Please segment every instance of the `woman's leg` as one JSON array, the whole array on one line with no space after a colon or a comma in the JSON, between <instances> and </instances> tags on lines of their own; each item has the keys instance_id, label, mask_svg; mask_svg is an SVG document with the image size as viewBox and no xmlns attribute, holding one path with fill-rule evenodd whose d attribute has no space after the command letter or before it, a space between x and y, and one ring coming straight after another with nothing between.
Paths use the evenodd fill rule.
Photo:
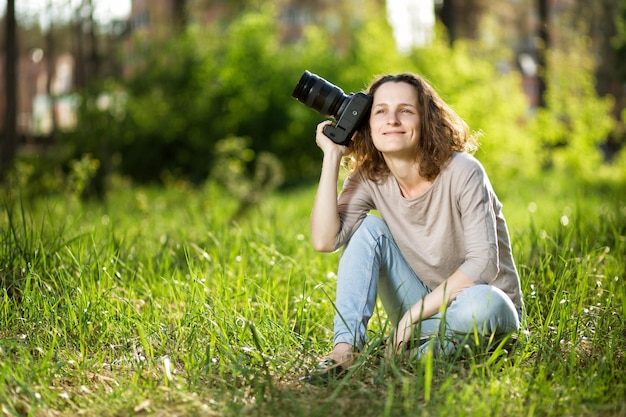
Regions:
<instances>
[{"instance_id":1,"label":"woman's leg","mask_svg":"<svg viewBox=\"0 0 626 417\"><path fill-rule=\"evenodd\" d=\"M448 307L443 316L438 314L419 323L414 332L415 339L419 338L420 342L432 339L436 350L448 354L454 353L456 343L472 339L476 333L481 341L493 336L502 336L516 332L520 326L519 314L511 300L501 289L488 285L475 285L459 293L457 297ZM418 355L423 354L430 344L422 343L418 350ZM443 337L439 337L443 331Z\"/></svg>"},{"instance_id":2,"label":"woman's leg","mask_svg":"<svg viewBox=\"0 0 626 417\"><path fill-rule=\"evenodd\" d=\"M367 325L375 309L377 293L379 295L394 327L407 309L430 292L417 277L398 249L385 222L376 216L368 215L355 232L346 246L340 260L337 279L336 312L334 323L334 344L350 344L360 351L365 343Z\"/></svg>"},{"instance_id":3,"label":"woman's leg","mask_svg":"<svg viewBox=\"0 0 626 417\"><path fill-rule=\"evenodd\" d=\"M415 274L397 247L385 222L376 216L369 215L363 221L346 246L339 263L334 325L334 345L342 344L344 353L347 345L360 350L365 345L367 325L374 311L377 294L381 299L393 327L410 307L430 292ZM477 331L480 336L505 335L519 330L519 315L509 297L498 288L487 285L476 285L461 292L445 311L443 352L454 353L454 340L458 341ZM442 315L438 314L417 324L414 336L419 339L428 340L440 334ZM429 344L423 344L421 350L426 349Z\"/></svg>"}]
</instances>

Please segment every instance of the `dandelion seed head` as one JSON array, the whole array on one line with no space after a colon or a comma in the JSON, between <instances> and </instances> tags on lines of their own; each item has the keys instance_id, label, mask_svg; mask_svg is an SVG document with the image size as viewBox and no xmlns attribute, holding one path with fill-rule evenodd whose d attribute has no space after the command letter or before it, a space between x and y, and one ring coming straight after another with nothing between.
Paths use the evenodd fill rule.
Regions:
<instances>
[{"instance_id":1,"label":"dandelion seed head","mask_svg":"<svg viewBox=\"0 0 626 417\"><path fill-rule=\"evenodd\" d=\"M562 215L560 219L560 222L562 226L568 226L569 224L569 219L567 215Z\"/></svg>"},{"instance_id":2,"label":"dandelion seed head","mask_svg":"<svg viewBox=\"0 0 626 417\"><path fill-rule=\"evenodd\" d=\"M532 213L535 213L537 210L537 204L534 202L530 202L528 205L528 211Z\"/></svg>"}]
</instances>

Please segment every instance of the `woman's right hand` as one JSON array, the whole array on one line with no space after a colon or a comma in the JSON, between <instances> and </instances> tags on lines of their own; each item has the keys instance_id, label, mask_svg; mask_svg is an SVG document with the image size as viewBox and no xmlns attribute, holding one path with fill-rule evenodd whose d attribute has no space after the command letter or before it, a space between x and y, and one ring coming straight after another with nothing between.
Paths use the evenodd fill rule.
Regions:
<instances>
[{"instance_id":1,"label":"woman's right hand","mask_svg":"<svg viewBox=\"0 0 626 417\"><path fill-rule=\"evenodd\" d=\"M341 145L334 142L323 132L324 127L333 123L329 120L325 120L318 124L316 130L316 144L325 154L330 153L338 153L342 156L347 156L350 152L350 147Z\"/></svg>"}]
</instances>

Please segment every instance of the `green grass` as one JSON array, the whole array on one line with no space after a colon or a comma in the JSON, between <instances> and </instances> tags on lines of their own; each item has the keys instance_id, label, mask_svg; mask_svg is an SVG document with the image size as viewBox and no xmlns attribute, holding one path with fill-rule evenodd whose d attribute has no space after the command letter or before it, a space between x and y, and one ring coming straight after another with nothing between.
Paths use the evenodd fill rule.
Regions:
<instances>
[{"instance_id":1,"label":"green grass","mask_svg":"<svg viewBox=\"0 0 626 417\"><path fill-rule=\"evenodd\" d=\"M498 191L503 200L525 295L528 335L511 351L462 353L452 358L427 357L401 365L383 361L376 343L389 329L381 308L371 322L372 341L348 378L324 388L302 385L298 378L330 348L335 269L339 254L316 254L308 242L308 216L315 189L305 189L269 198L234 224L228 221L237 204L211 186L197 190L174 184L165 189L116 186L106 206L81 202L67 195L23 202L17 195L6 196L0 216L0 400L3 415L64 416L76 415L299 416L617 416L626 415L625 341L626 195L623 184L581 185L558 181L540 181Z\"/></svg>"}]
</instances>

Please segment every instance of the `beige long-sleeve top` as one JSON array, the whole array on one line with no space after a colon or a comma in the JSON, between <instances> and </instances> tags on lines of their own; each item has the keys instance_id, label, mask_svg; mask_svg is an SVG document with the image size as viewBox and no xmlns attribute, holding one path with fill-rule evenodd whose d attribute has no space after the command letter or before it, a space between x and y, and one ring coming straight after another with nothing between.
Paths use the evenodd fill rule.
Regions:
<instances>
[{"instance_id":1,"label":"beige long-sleeve top","mask_svg":"<svg viewBox=\"0 0 626 417\"><path fill-rule=\"evenodd\" d=\"M427 191L415 199L405 199L395 178L391 175L379 182L373 182L357 172L352 173L346 180L338 199L338 204L341 227L336 239L336 249L345 244L370 210L377 210L389 227L398 247L418 277L432 290L459 268L475 283L492 285L501 289L508 295L519 310L523 307L519 278L512 255L509 234L500 203L480 162L469 154L458 152L453 154Z\"/></svg>"}]
</instances>

